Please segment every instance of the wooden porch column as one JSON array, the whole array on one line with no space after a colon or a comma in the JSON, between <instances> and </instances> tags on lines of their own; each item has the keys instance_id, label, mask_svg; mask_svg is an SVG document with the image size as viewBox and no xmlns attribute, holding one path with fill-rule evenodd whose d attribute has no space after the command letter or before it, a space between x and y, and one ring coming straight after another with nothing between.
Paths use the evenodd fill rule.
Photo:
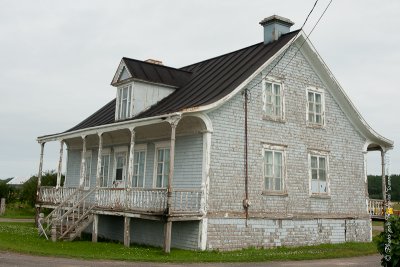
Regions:
<instances>
[{"instance_id":1,"label":"wooden porch column","mask_svg":"<svg viewBox=\"0 0 400 267\"><path fill-rule=\"evenodd\" d=\"M98 155L97 161L96 178L96 188L97 190L100 186L101 167L102 163L102 157L103 141L102 134L104 133L98 133L99 140Z\"/></svg>"},{"instance_id":2,"label":"wooden porch column","mask_svg":"<svg viewBox=\"0 0 400 267\"><path fill-rule=\"evenodd\" d=\"M44 150L45 142L41 142L43 143L40 143L41 147L40 158L39 166L38 177L38 186L37 184L38 189L38 191L41 185L42 171L43 166L43 162Z\"/></svg>"},{"instance_id":3,"label":"wooden porch column","mask_svg":"<svg viewBox=\"0 0 400 267\"><path fill-rule=\"evenodd\" d=\"M98 215L96 214L92 215L94 216L92 232L92 242L96 243L98 240Z\"/></svg>"},{"instance_id":4,"label":"wooden porch column","mask_svg":"<svg viewBox=\"0 0 400 267\"><path fill-rule=\"evenodd\" d=\"M60 147L59 158L57 174L57 178L56 189L58 189L59 188L61 183L62 169L63 153L63 149L64 141L62 140L60 140Z\"/></svg>"},{"instance_id":5,"label":"wooden porch column","mask_svg":"<svg viewBox=\"0 0 400 267\"><path fill-rule=\"evenodd\" d=\"M179 115L175 117L171 117L169 121L171 128L170 152L169 173L168 179L167 200L167 216L164 228L164 252L170 253L171 241L172 221L170 221L170 217L172 205L172 186L174 170L175 143L176 135L176 128L181 118Z\"/></svg>"},{"instance_id":6,"label":"wooden porch column","mask_svg":"<svg viewBox=\"0 0 400 267\"><path fill-rule=\"evenodd\" d=\"M129 247L130 245L130 222L131 218L129 217L124 217L124 245L125 247Z\"/></svg>"},{"instance_id":7,"label":"wooden porch column","mask_svg":"<svg viewBox=\"0 0 400 267\"><path fill-rule=\"evenodd\" d=\"M86 173L85 167L85 163L86 145L86 136L82 136L82 140L83 144L82 147L81 162L80 171L81 177L80 175L79 189L83 189L84 187L85 171Z\"/></svg>"},{"instance_id":8,"label":"wooden porch column","mask_svg":"<svg viewBox=\"0 0 400 267\"><path fill-rule=\"evenodd\" d=\"M383 199L384 204L385 206L386 198L386 182L385 167L386 169L385 162L385 157L386 151L382 148L381 152L381 156L382 174L382 189ZM384 210L385 212L385 209Z\"/></svg>"},{"instance_id":9,"label":"wooden porch column","mask_svg":"<svg viewBox=\"0 0 400 267\"><path fill-rule=\"evenodd\" d=\"M129 189L132 187L133 170L134 160L134 153L135 137L135 133L134 128L130 128L131 135L130 144L129 156L128 165L128 173L125 187Z\"/></svg>"}]
</instances>

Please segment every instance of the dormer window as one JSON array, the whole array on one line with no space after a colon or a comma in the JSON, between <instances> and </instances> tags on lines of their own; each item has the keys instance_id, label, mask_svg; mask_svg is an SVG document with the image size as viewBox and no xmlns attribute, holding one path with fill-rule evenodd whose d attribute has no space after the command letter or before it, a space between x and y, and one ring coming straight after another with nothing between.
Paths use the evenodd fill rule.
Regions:
<instances>
[{"instance_id":1,"label":"dormer window","mask_svg":"<svg viewBox=\"0 0 400 267\"><path fill-rule=\"evenodd\" d=\"M132 117L133 109L133 95L132 84L130 84L118 88L117 103L116 120L121 120L126 119Z\"/></svg>"}]
</instances>

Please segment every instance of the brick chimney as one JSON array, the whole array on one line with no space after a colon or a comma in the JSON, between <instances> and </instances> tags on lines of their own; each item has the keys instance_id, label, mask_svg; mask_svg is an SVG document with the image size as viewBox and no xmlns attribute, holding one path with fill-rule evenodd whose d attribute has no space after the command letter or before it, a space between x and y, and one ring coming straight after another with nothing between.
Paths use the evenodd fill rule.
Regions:
<instances>
[{"instance_id":1,"label":"brick chimney","mask_svg":"<svg viewBox=\"0 0 400 267\"><path fill-rule=\"evenodd\" d=\"M264 44L267 44L274 41L278 40L281 35L290 32L290 27L295 23L290 20L286 18L277 15L273 15L263 19L260 23L264 29Z\"/></svg>"}]
</instances>

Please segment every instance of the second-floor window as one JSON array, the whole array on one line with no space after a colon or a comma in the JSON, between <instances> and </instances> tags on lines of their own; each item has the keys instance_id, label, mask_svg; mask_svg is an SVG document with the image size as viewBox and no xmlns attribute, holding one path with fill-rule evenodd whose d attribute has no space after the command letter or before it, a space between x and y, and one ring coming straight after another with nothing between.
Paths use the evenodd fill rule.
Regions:
<instances>
[{"instance_id":1,"label":"second-floor window","mask_svg":"<svg viewBox=\"0 0 400 267\"><path fill-rule=\"evenodd\" d=\"M309 125L316 125L323 126L324 124L324 112L325 108L324 103L324 95L322 91L320 90L307 89L307 121Z\"/></svg>"},{"instance_id":2,"label":"second-floor window","mask_svg":"<svg viewBox=\"0 0 400 267\"><path fill-rule=\"evenodd\" d=\"M116 119L122 120L125 119L129 118L132 116L133 104L133 100L132 102L133 96L133 92L132 85L127 85L118 88L117 103L117 114Z\"/></svg>"},{"instance_id":3,"label":"second-floor window","mask_svg":"<svg viewBox=\"0 0 400 267\"><path fill-rule=\"evenodd\" d=\"M263 106L264 114L266 118L275 119L283 119L284 115L283 98L283 88L282 83L274 82L266 80L265 80L263 84Z\"/></svg>"}]
</instances>

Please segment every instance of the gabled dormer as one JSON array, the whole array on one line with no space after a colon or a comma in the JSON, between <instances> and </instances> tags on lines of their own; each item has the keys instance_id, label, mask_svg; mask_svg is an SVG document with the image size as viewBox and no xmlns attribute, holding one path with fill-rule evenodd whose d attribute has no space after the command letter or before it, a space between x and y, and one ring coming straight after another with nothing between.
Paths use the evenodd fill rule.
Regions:
<instances>
[{"instance_id":1,"label":"gabled dormer","mask_svg":"<svg viewBox=\"0 0 400 267\"><path fill-rule=\"evenodd\" d=\"M117 88L115 115L115 121L122 120L131 118L142 112L185 85L191 79L191 72L186 71L164 66L161 61L153 60L142 61L128 58L122 58L122 59L112 81L111 85Z\"/></svg>"}]
</instances>

